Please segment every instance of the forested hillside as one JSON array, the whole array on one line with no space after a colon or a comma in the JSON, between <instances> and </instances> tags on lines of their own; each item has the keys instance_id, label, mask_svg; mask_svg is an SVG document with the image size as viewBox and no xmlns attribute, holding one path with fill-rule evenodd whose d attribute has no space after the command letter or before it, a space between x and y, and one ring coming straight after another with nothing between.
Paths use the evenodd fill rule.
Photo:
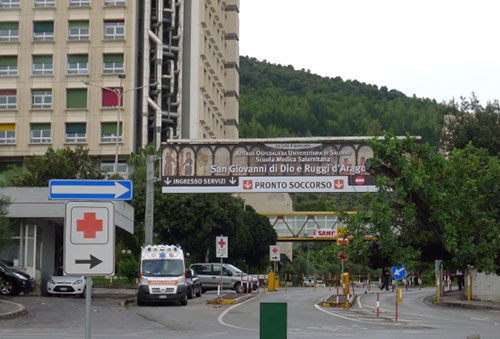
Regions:
<instances>
[{"instance_id":1,"label":"forested hillside","mask_svg":"<svg viewBox=\"0 0 500 339\"><path fill-rule=\"evenodd\" d=\"M443 106L434 100L409 97L398 91L354 81L344 81L340 77L332 78L323 77L300 70L296 70L291 66L284 66L258 61L254 58L240 57L240 126L239 130L241 138L259 137L283 137L381 135L385 132L401 135L409 134L422 136L423 140L433 145L438 145L442 122Z\"/></svg>"}]
</instances>

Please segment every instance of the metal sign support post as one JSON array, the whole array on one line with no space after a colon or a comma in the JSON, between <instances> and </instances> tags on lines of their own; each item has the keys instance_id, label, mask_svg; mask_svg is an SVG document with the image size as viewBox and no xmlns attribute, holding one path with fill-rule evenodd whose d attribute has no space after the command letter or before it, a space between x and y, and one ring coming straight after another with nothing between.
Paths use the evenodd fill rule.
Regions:
<instances>
[{"instance_id":1,"label":"metal sign support post","mask_svg":"<svg viewBox=\"0 0 500 339\"><path fill-rule=\"evenodd\" d=\"M398 285L398 280L396 277L395 282L396 297L395 306L395 320L397 323L398 319L398 300L399 296Z\"/></svg>"},{"instance_id":2,"label":"metal sign support post","mask_svg":"<svg viewBox=\"0 0 500 339\"><path fill-rule=\"evenodd\" d=\"M86 313L85 320L85 337L86 339L90 339L91 337L91 309L92 287L92 276L86 276L86 310L85 315Z\"/></svg>"},{"instance_id":3,"label":"metal sign support post","mask_svg":"<svg viewBox=\"0 0 500 339\"><path fill-rule=\"evenodd\" d=\"M221 256L220 260L221 264L221 272L219 286L220 284L220 290L218 290L218 296L219 298L222 293L222 287L223 271L223 259Z\"/></svg>"}]
</instances>

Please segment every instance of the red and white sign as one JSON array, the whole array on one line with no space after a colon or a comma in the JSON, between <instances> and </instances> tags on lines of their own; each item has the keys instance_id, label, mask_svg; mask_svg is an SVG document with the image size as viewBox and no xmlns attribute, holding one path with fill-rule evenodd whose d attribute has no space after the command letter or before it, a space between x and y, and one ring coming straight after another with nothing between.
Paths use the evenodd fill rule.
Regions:
<instances>
[{"instance_id":1,"label":"red and white sign","mask_svg":"<svg viewBox=\"0 0 500 339\"><path fill-rule=\"evenodd\" d=\"M344 179L335 179L334 182L334 189L337 190L343 190L344 188Z\"/></svg>"},{"instance_id":2,"label":"red and white sign","mask_svg":"<svg viewBox=\"0 0 500 339\"><path fill-rule=\"evenodd\" d=\"M349 243L349 238L348 238L341 237L337 238L337 245L348 245Z\"/></svg>"},{"instance_id":3,"label":"red and white sign","mask_svg":"<svg viewBox=\"0 0 500 339\"><path fill-rule=\"evenodd\" d=\"M337 235L337 231L334 229L327 229L319 230L315 229L313 233L313 237L334 237Z\"/></svg>"},{"instance_id":4,"label":"red and white sign","mask_svg":"<svg viewBox=\"0 0 500 339\"><path fill-rule=\"evenodd\" d=\"M81 202L71 201L66 203L64 238L64 271L66 274L94 276L114 275L115 259L114 255L115 243L114 202Z\"/></svg>"},{"instance_id":5,"label":"red and white sign","mask_svg":"<svg viewBox=\"0 0 500 339\"><path fill-rule=\"evenodd\" d=\"M252 190L253 188L253 182L254 181L246 179L248 180L243 180L243 189L246 190Z\"/></svg>"},{"instance_id":6,"label":"red and white sign","mask_svg":"<svg viewBox=\"0 0 500 339\"><path fill-rule=\"evenodd\" d=\"M364 176L356 176L355 179L355 184L358 185L364 185L365 181L365 180Z\"/></svg>"},{"instance_id":7,"label":"red and white sign","mask_svg":"<svg viewBox=\"0 0 500 339\"><path fill-rule=\"evenodd\" d=\"M339 258L342 260L346 260L346 257L343 251L338 251L337 253Z\"/></svg>"},{"instance_id":8,"label":"red and white sign","mask_svg":"<svg viewBox=\"0 0 500 339\"><path fill-rule=\"evenodd\" d=\"M219 236L217 237L216 238L216 257L219 258L228 258L228 237L224 236Z\"/></svg>"},{"instance_id":9,"label":"red and white sign","mask_svg":"<svg viewBox=\"0 0 500 339\"><path fill-rule=\"evenodd\" d=\"M276 245L270 245L270 261L280 261L280 247Z\"/></svg>"}]
</instances>

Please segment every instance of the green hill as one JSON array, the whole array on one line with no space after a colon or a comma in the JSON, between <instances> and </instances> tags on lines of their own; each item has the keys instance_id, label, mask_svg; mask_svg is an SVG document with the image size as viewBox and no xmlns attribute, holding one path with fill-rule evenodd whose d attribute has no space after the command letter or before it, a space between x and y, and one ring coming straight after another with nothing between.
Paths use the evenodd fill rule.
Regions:
<instances>
[{"instance_id":1,"label":"green hill","mask_svg":"<svg viewBox=\"0 0 500 339\"><path fill-rule=\"evenodd\" d=\"M434 100L409 97L398 91L354 81L344 81L339 77L333 78L323 77L301 70L296 70L291 66L284 66L272 64L247 57L240 57L240 129L240 138L327 136L381 135L385 132L401 135L409 134L422 136L424 140L433 145L438 145L442 122L442 113L444 106Z\"/></svg>"}]
</instances>

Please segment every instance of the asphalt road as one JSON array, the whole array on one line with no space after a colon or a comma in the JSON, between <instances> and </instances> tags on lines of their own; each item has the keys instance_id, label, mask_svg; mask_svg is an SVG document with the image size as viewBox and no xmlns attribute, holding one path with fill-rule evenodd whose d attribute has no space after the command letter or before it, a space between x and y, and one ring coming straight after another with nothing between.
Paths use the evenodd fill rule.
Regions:
<instances>
[{"instance_id":1,"label":"asphalt road","mask_svg":"<svg viewBox=\"0 0 500 339\"><path fill-rule=\"evenodd\" d=\"M92 299L92 338L167 338L171 339L216 338L259 338L259 312L260 302L286 302L288 309L288 338L333 338L340 337L363 338L465 338L472 333L479 333L482 338L498 338L500 331L500 312L484 310L455 309L434 306L424 302L424 297L433 294L433 288L404 293L404 302L399 304L398 323L394 318L395 294L387 292L381 293L380 303L381 311L380 316L376 318L375 307L376 303L375 294L362 295L350 310L322 307L315 304L331 294L327 288L318 288L316 292L311 288L290 288L287 292L265 293L240 304L217 307L204 302L209 298L214 298L214 293L208 292L201 297L189 301L188 306L166 305L153 305L142 307L133 304L126 308L122 307L117 299L96 298ZM27 306L29 314L15 319L0 321L0 338L83 338L85 330L85 300L78 298L54 298L27 296L19 296L12 300Z\"/></svg>"}]
</instances>

